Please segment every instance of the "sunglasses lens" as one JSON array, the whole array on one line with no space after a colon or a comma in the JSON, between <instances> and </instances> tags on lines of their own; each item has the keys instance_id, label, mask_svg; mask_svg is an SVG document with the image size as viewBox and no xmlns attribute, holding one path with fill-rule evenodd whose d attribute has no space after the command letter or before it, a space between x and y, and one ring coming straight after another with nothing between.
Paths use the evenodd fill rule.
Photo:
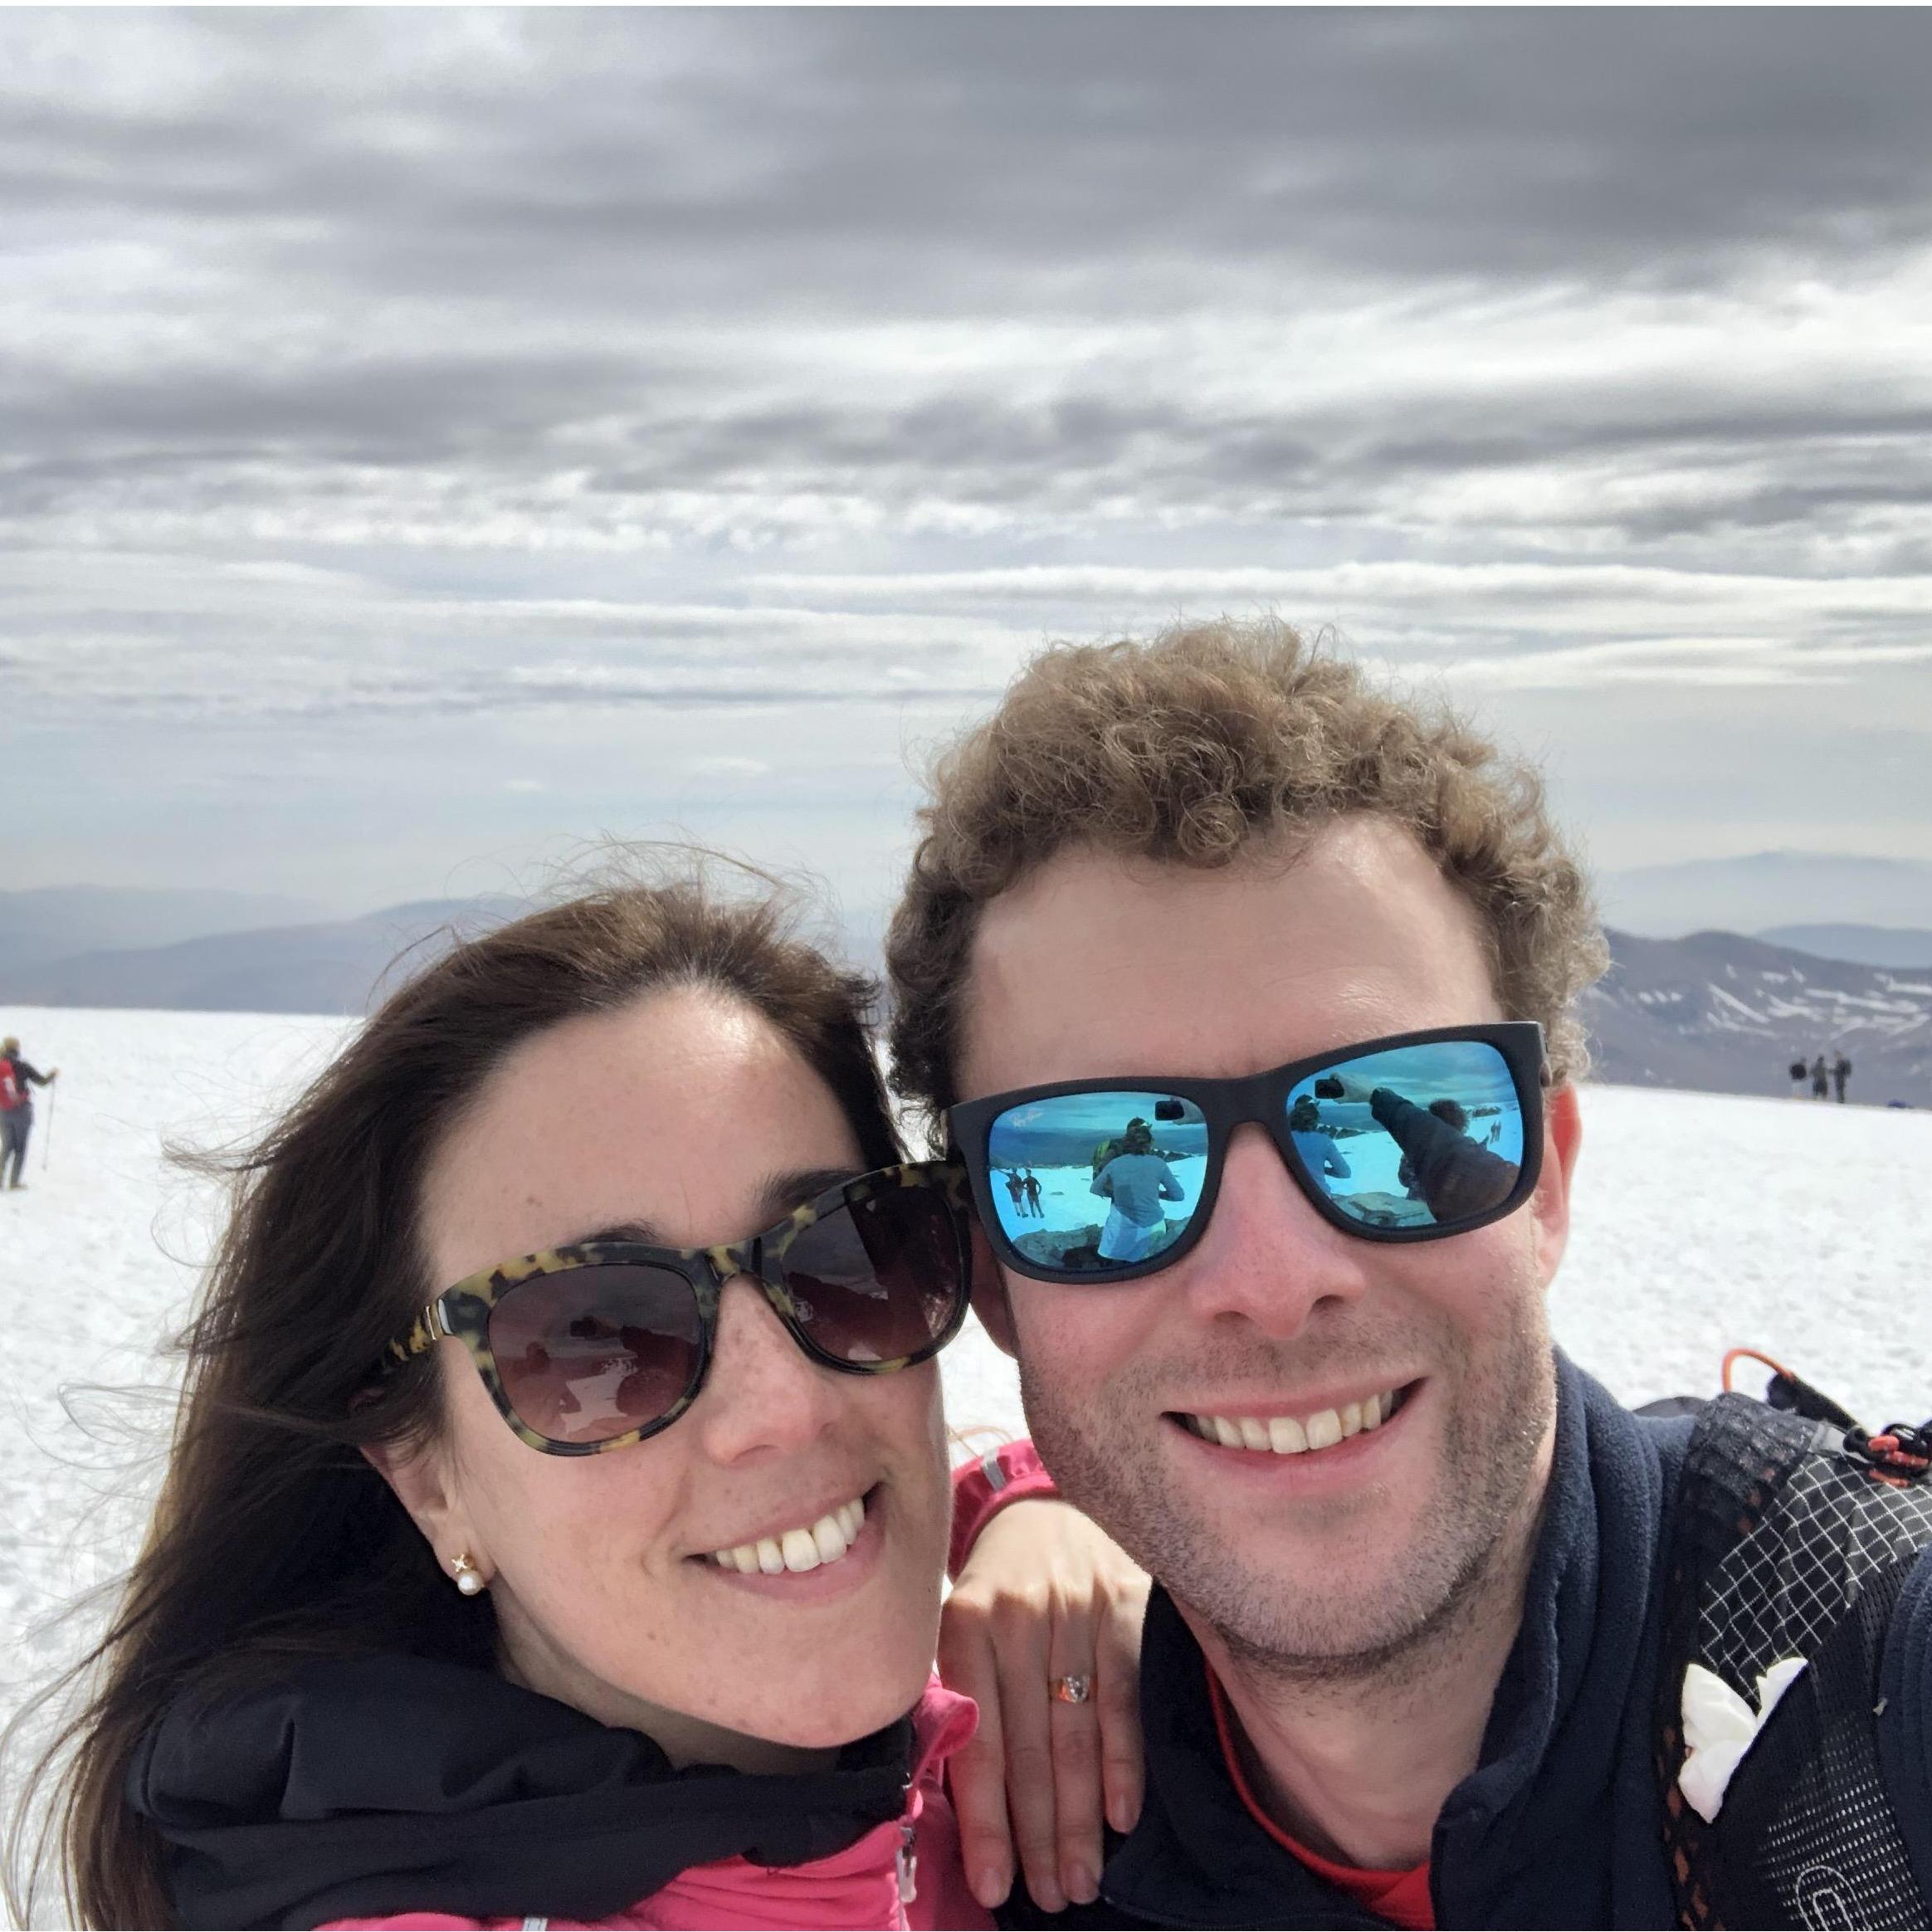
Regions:
<instances>
[{"instance_id":1,"label":"sunglasses lens","mask_svg":"<svg viewBox=\"0 0 1932 1932\"><path fill-rule=\"evenodd\" d=\"M948 1338L963 1315L967 1290L959 1224L944 1194L934 1186L887 1186L809 1224L792 1238L780 1263L803 1331L823 1354L851 1364L901 1365Z\"/></svg>"},{"instance_id":2,"label":"sunglasses lens","mask_svg":"<svg viewBox=\"0 0 1932 1932\"><path fill-rule=\"evenodd\" d=\"M608 1440L661 1419L689 1389L697 1373L703 1345L698 1301L690 1284L669 1269L613 1262L534 1276L514 1287L490 1312L488 1334L500 1380L513 1408L528 1427L554 1443L592 1443Z\"/></svg>"},{"instance_id":3,"label":"sunglasses lens","mask_svg":"<svg viewBox=\"0 0 1932 1932\"><path fill-rule=\"evenodd\" d=\"M1030 1100L995 1116L988 1134L988 1180L995 1213L1006 1239L1038 1270L1069 1275L1137 1263L1156 1256L1184 1235L1200 1197L1208 1153L1207 1125L1199 1108L1188 1100L1154 1090L1100 1090Z\"/></svg>"},{"instance_id":4,"label":"sunglasses lens","mask_svg":"<svg viewBox=\"0 0 1932 1932\"><path fill-rule=\"evenodd\" d=\"M1453 1229L1501 1207L1518 1188L1524 1153L1524 1111L1508 1062L1496 1046L1478 1042L1453 1040L1396 1047L1346 1060L1302 1079L1287 1096L1288 1128L1305 1172L1347 1217L1369 1227Z\"/></svg>"}]
</instances>

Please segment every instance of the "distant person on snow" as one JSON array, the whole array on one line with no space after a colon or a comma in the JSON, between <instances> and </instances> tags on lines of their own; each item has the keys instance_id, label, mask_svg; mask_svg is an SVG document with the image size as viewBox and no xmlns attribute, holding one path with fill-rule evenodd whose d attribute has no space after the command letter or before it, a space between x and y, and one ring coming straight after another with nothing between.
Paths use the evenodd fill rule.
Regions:
<instances>
[{"instance_id":1,"label":"distant person on snow","mask_svg":"<svg viewBox=\"0 0 1932 1932\"><path fill-rule=\"evenodd\" d=\"M1813 1061L1811 1070L1812 1097L1822 1100L1829 1098L1829 1071L1824 1056L1820 1052Z\"/></svg>"},{"instance_id":2,"label":"distant person on snow","mask_svg":"<svg viewBox=\"0 0 1932 1932\"><path fill-rule=\"evenodd\" d=\"M21 1056L19 1039L9 1035L0 1041L0 1181L13 1191L25 1188L21 1177L33 1118L31 1087L50 1086L59 1074L57 1066L43 1074Z\"/></svg>"},{"instance_id":3,"label":"distant person on snow","mask_svg":"<svg viewBox=\"0 0 1932 1932\"><path fill-rule=\"evenodd\" d=\"M1809 1076L1808 1064L1801 1056L1790 1063L1788 1071L1792 1084L1792 1097L1803 1098Z\"/></svg>"},{"instance_id":4,"label":"distant person on snow","mask_svg":"<svg viewBox=\"0 0 1932 1932\"><path fill-rule=\"evenodd\" d=\"M1847 1097L1847 1083L1852 1070L1851 1062L1841 1050L1837 1056L1831 1070L1837 1100L1839 1104L1845 1104Z\"/></svg>"}]
</instances>

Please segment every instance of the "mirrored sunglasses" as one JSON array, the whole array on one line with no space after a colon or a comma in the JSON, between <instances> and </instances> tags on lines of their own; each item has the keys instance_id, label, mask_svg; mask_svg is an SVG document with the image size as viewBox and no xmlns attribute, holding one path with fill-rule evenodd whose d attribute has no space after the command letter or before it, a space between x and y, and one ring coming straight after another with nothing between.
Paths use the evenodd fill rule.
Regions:
<instances>
[{"instance_id":1,"label":"mirrored sunglasses","mask_svg":"<svg viewBox=\"0 0 1932 1932\"><path fill-rule=\"evenodd\" d=\"M1374 1242L1422 1242L1466 1233L1514 1212L1533 1192L1540 1168L1546 1068L1541 1028L1532 1022L1505 1022L1412 1032L1347 1046L1252 1076L1228 1080L1137 1076L1026 1088L961 1104L949 1111L950 1137L971 1180L976 1208L999 1261L1036 1280L1105 1283L1138 1278L1173 1264L1199 1239L1211 1216L1232 1130L1250 1122L1266 1130L1302 1192L1324 1218L1349 1234Z\"/></svg>"}]
</instances>

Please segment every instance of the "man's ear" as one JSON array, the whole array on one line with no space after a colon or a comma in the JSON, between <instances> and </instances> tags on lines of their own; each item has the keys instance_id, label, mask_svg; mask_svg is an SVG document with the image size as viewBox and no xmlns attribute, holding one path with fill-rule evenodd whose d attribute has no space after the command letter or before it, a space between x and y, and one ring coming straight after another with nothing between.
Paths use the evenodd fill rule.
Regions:
<instances>
[{"instance_id":1,"label":"man's ear","mask_svg":"<svg viewBox=\"0 0 1932 1932\"><path fill-rule=\"evenodd\" d=\"M1017 1356L1015 1333L1005 1276L994 1257L983 1228L974 1220L971 1237L971 1299L973 1310L997 1346L1009 1356Z\"/></svg>"},{"instance_id":2,"label":"man's ear","mask_svg":"<svg viewBox=\"0 0 1932 1932\"><path fill-rule=\"evenodd\" d=\"M1582 1140L1581 1110L1575 1086L1567 1082L1550 1090L1545 1099L1545 1144L1543 1166L1530 1205L1537 1223L1539 1254L1546 1290L1564 1252L1569 1227L1569 1193Z\"/></svg>"}]
</instances>

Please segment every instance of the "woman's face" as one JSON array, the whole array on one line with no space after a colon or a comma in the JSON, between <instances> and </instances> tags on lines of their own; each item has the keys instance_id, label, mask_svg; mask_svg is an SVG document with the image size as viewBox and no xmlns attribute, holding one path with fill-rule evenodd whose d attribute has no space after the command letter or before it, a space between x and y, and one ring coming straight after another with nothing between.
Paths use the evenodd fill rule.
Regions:
<instances>
[{"instance_id":1,"label":"woman's face","mask_svg":"<svg viewBox=\"0 0 1932 1932\"><path fill-rule=\"evenodd\" d=\"M866 1734L917 1701L934 1654L949 1503L937 1363L878 1378L837 1374L807 1359L749 1280L724 1287L717 1344L706 1383L692 1408L657 1437L607 1454L558 1457L529 1449L505 1425L460 1342L440 1342L445 1438L391 1476L443 1562L466 1550L490 1583L507 1674L604 1720L646 1730L677 1757L734 1757L720 1730L791 1746L823 1748ZM560 1024L526 1042L497 1070L437 1150L426 1179L423 1238L439 1286L503 1260L619 1228L668 1247L735 1242L776 1223L790 1208L864 1164L854 1134L826 1085L756 1010L711 991L680 989ZM744 1574L713 1561L714 1554L809 1526L862 1498L865 1526L844 1556L807 1572Z\"/></svg>"}]
</instances>

